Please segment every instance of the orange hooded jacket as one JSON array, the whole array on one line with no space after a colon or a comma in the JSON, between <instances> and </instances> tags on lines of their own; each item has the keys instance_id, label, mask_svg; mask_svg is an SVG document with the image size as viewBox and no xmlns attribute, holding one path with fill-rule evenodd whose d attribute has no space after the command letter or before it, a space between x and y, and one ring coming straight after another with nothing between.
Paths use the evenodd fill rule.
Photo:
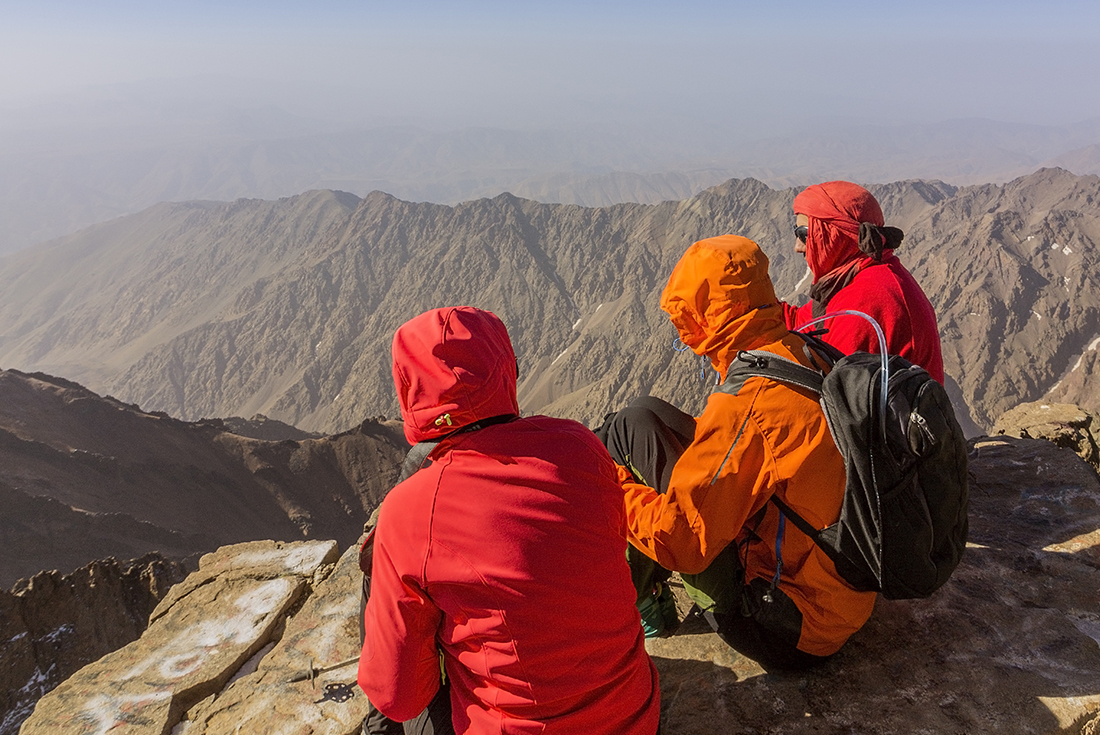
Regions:
<instances>
[{"instance_id":1,"label":"orange hooded jacket","mask_svg":"<svg viewBox=\"0 0 1100 735\"><path fill-rule=\"evenodd\" d=\"M693 574L703 571L729 543L747 538L746 522L764 508L765 514L756 531L761 540L745 546L745 583L759 577L771 581L776 569L775 546L779 515L777 507L767 501L774 493L819 529L837 520L845 483L844 467L815 394L762 378L749 378L737 394L713 393L698 421L694 440L675 464L666 494L635 482L625 468L619 474L625 489L628 539L634 546L670 570ZM669 315L683 342L699 355L707 355L723 379L739 350L763 350L809 365L801 339L788 332L769 277L767 257L751 239L726 234L692 244L673 270L660 304ZM788 522L781 547L783 566L779 587L795 602L803 617L798 649L822 657L834 653L870 617L876 594L856 592L838 574L831 560L804 534Z\"/></svg>"}]
</instances>

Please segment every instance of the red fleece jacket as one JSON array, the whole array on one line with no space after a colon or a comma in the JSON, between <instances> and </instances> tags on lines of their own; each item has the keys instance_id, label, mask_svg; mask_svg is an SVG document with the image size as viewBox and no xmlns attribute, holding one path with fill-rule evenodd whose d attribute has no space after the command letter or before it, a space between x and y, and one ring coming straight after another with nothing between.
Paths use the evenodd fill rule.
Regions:
<instances>
[{"instance_id":1,"label":"red fleece jacket","mask_svg":"<svg viewBox=\"0 0 1100 735\"><path fill-rule=\"evenodd\" d=\"M830 300L825 310L826 315L845 310L856 310L866 313L877 321L885 334L888 351L924 368L934 378L943 385L944 375L941 347L936 317L932 306L914 278L895 256L887 255L881 264L872 264L860 271L851 282ZM820 325L829 330L822 338L846 354L858 351L880 353L879 344L872 326L862 318L854 316L839 316ZM783 303L787 327L793 330L813 319L812 302L797 308Z\"/></svg>"},{"instance_id":2,"label":"red fleece jacket","mask_svg":"<svg viewBox=\"0 0 1100 735\"><path fill-rule=\"evenodd\" d=\"M808 217L808 236L805 246L807 263L813 275L814 283L854 267L859 272L827 301L825 316L844 310L862 311L875 319L884 330L888 353L899 355L920 366L943 385L944 377L940 338L934 309L920 286L891 250L885 250L881 262L876 262L859 250L858 237L861 222L883 227L884 220L880 205L869 191L851 182L832 181L807 187L793 201L793 212ZM872 326L858 316L839 316L820 325L830 331L822 338L845 353L860 351L879 353L880 347ZM785 321L789 329L793 330L813 320L811 303L799 308L784 304Z\"/></svg>"}]
</instances>

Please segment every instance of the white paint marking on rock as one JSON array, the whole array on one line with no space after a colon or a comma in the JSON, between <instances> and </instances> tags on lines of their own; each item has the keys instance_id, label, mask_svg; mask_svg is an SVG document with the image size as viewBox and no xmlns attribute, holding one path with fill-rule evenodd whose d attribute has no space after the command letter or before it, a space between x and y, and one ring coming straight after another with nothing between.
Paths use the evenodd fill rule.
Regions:
<instances>
[{"instance_id":1,"label":"white paint marking on rock","mask_svg":"<svg viewBox=\"0 0 1100 735\"><path fill-rule=\"evenodd\" d=\"M282 577L261 583L235 600L234 605L242 614L217 617L201 622L170 641L167 645L155 650L120 677L122 681L140 677L153 668L165 682L175 682L197 672L213 652L227 645L240 645L248 643L257 635L264 620L290 591L295 583Z\"/></svg>"},{"instance_id":2,"label":"white paint marking on rock","mask_svg":"<svg viewBox=\"0 0 1100 735\"><path fill-rule=\"evenodd\" d=\"M129 724L133 715L148 707L170 697L170 692L161 690L137 695L128 695L113 697L98 694L90 698L82 713L86 722L93 728L89 735L105 735L112 730Z\"/></svg>"},{"instance_id":3,"label":"white paint marking on rock","mask_svg":"<svg viewBox=\"0 0 1100 735\"><path fill-rule=\"evenodd\" d=\"M234 568L271 566L282 563L288 571L302 575L310 575L323 561L329 549L328 544L311 544L289 550L273 549L266 551L257 551L238 555L234 561Z\"/></svg>"}]
</instances>

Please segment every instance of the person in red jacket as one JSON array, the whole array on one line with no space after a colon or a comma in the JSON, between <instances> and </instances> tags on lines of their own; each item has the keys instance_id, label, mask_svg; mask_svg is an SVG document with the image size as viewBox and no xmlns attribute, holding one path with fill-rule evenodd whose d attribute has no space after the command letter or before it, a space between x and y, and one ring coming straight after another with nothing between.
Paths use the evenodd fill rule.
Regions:
<instances>
[{"instance_id":1,"label":"person in red jacket","mask_svg":"<svg viewBox=\"0 0 1100 735\"><path fill-rule=\"evenodd\" d=\"M860 311L874 318L884 331L888 351L924 368L934 378L942 384L944 377L940 338L934 309L921 287L893 253L904 237L900 229L884 226L884 218L879 204L872 194L862 187L846 181L832 181L808 187L795 197L793 208L796 218L796 252L804 254L813 277L810 302L800 307L783 304L788 328L794 330L815 318L847 310ZM846 354L857 351L881 352L873 327L861 317L839 316L819 325L829 331L821 337Z\"/></svg>"},{"instance_id":2,"label":"person in red jacket","mask_svg":"<svg viewBox=\"0 0 1100 735\"><path fill-rule=\"evenodd\" d=\"M395 487L383 501L375 530L370 595L366 605L358 682L374 707L397 722L413 719L440 697L449 700L451 722L456 733L569 733L653 735L658 729L660 697L656 670L646 652L625 552L623 496L614 463L598 439L580 423L542 416L518 417L515 356L504 324L494 314L466 306L427 311L398 328L393 340L393 376L409 443L436 442L419 469ZM447 684L441 690L441 663Z\"/></svg>"}]
</instances>

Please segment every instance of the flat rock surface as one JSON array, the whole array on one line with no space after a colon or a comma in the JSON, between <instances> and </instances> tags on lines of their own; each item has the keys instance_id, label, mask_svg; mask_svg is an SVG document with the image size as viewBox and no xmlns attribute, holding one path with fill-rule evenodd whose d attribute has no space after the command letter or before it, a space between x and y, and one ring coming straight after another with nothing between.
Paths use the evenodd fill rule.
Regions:
<instances>
[{"instance_id":1,"label":"flat rock surface","mask_svg":"<svg viewBox=\"0 0 1100 735\"><path fill-rule=\"evenodd\" d=\"M1092 733L1100 724L1100 510L1100 482L1088 466L1068 451L1044 441L998 437L971 442L971 544L949 583L927 600L889 601L880 598L870 620L835 657L818 670L800 675L768 674L724 645L704 623L687 623L675 636L646 643L660 671L663 695L662 732L685 735L721 732L738 733Z\"/></svg>"},{"instance_id":2,"label":"flat rock surface","mask_svg":"<svg viewBox=\"0 0 1100 735\"><path fill-rule=\"evenodd\" d=\"M869 622L837 655L817 670L800 674L770 674L724 645L698 618L688 619L675 635L646 643L661 675L664 735L709 735L713 733L964 733L1095 735L1100 729L1100 485L1096 473L1071 451L1041 440L983 436L971 443L971 525L968 551L952 579L928 600L879 601ZM115 733L161 735L234 735L239 732L354 735L367 703L354 686L355 665L320 674L315 681L289 682L294 674L353 658L356 652L359 580L353 547L321 581L335 553L322 555L307 545L235 546L204 558L203 570L162 602L146 635L138 642L89 666L42 700L22 733Z\"/></svg>"},{"instance_id":3,"label":"flat rock surface","mask_svg":"<svg viewBox=\"0 0 1100 735\"><path fill-rule=\"evenodd\" d=\"M242 665L277 636L286 614L325 568L336 560L335 541L286 543L252 542L222 549L201 559L199 571L187 577L180 593L167 596L151 617L151 624L139 640L87 666L42 698L20 732L24 735L61 735L165 733L178 723L184 711L211 694L215 694Z\"/></svg>"},{"instance_id":4,"label":"flat rock surface","mask_svg":"<svg viewBox=\"0 0 1100 735\"><path fill-rule=\"evenodd\" d=\"M999 417L990 434L1025 438L1044 439L1064 448L1071 449L1100 472L1100 417L1072 404L1045 402L1029 402L1014 407Z\"/></svg>"}]
</instances>

